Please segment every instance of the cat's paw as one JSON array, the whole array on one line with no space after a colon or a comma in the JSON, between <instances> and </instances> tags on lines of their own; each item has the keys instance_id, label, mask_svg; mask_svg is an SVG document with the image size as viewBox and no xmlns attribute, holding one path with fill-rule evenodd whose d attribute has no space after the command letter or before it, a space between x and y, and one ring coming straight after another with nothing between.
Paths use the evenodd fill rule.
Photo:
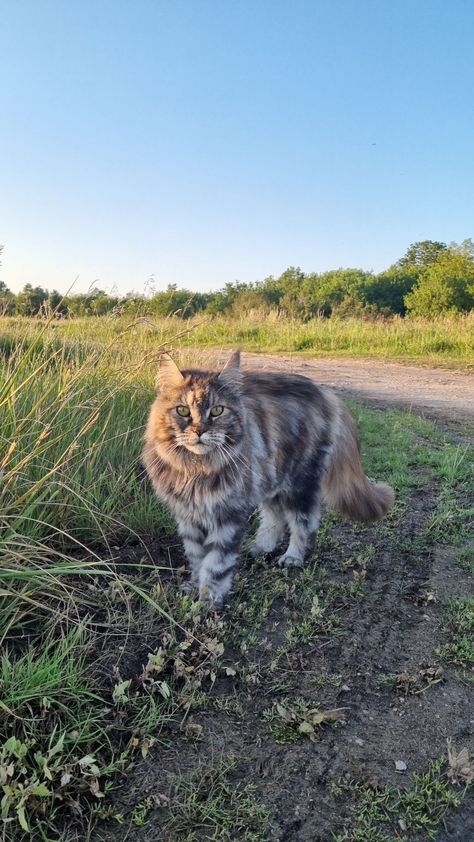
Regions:
<instances>
[{"instance_id":1,"label":"cat's paw","mask_svg":"<svg viewBox=\"0 0 474 842\"><path fill-rule=\"evenodd\" d=\"M304 562L303 558L288 554L286 551L283 555L278 558L277 563L280 567L299 567L303 566Z\"/></svg>"},{"instance_id":2,"label":"cat's paw","mask_svg":"<svg viewBox=\"0 0 474 842\"><path fill-rule=\"evenodd\" d=\"M182 594L188 595L197 599L199 595L199 590L198 585L191 580L188 580L181 583L179 589Z\"/></svg>"},{"instance_id":3,"label":"cat's paw","mask_svg":"<svg viewBox=\"0 0 474 842\"><path fill-rule=\"evenodd\" d=\"M211 590L206 586L200 590L199 595L199 599L209 611L219 611L223 609L224 605L224 599L221 595L217 594Z\"/></svg>"}]
</instances>

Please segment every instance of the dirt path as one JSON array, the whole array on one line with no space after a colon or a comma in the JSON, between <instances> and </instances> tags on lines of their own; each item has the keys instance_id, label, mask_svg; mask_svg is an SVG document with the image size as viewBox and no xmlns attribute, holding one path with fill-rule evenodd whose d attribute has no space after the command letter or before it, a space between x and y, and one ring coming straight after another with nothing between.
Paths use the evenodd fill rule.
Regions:
<instances>
[{"instance_id":1,"label":"dirt path","mask_svg":"<svg viewBox=\"0 0 474 842\"><path fill-rule=\"evenodd\" d=\"M377 360L355 359L311 359L285 355L266 355L244 353L243 358L245 366L259 369L292 371L310 377L318 382L332 387L344 394L376 402L397 404L402 408L414 409L429 415L435 415L454 420L469 421L474 420L474 374L462 371L431 368Z\"/></svg>"}]
</instances>

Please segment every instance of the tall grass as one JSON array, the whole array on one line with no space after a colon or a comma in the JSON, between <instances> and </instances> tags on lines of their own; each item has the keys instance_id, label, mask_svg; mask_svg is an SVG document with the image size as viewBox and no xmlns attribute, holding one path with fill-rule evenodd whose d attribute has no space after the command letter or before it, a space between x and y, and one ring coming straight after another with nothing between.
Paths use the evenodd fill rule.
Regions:
<instances>
[{"instance_id":1,"label":"tall grass","mask_svg":"<svg viewBox=\"0 0 474 842\"><path fill-rule=\"evenodd\" d=\"M196 337L192 334L185 338L185 342L197 341L200 346L221 346L238 345L249 351L264 352L303 352L309 355L326 356L360 356L423 360L436 364L457 363L463 365L474 365L474 316L435 320L394 318L390 320L370 322L351 318L316 319L305 323L272 315L262 318L255 314L254 318L226 319L215 319L197 328Z\"/></svg>"},{"instance_id":2,"label":"tall grass","mask_svg":"<svg viewBox=\"0 0 474 842\"><path fill-rule=\"evenodd\" d=\"M143 481L143 472L140 463L141 436L147 409L153 394L152 378L140 377L135 363L115 358L112 349L100 349L84 356L84 348L79 344L48 343L44 337L23 339L0 359L0 469L2 473L0 503L4 542L18 544L18 538L47 542L48 547L80 546L84 541L88 545L128 536L137 529L155 531L163 526L160 513Z\"/></svg>"},{"instance_id":3,"label":"tall grass","mask_svg":"<svg viewBox=\"0 0 474 842\"><path fill-rule=\"evenodd\" d=\"M359 356L413 360L439 365L470 367L474 365L474 315L428 319L408 319L396 318L371 322L352 318L315 319L306 323L280 316L276 313L266 314L255 312L247 316L213 317L200 316L185 322L177 318L135 320L130 328L127 320L108 317L80 319L54 323L49 328L49 342L65 339L72 343L86 339L89 350L114 343L120 357L123 361L125 348L130 357L137 360L152 352L162 343L180 348L227 348L238 346L248 351L263 352L303 353L316 356ZM34 321L18 319L0 319L8 336L4 341L11 344L16 336L28 334L32 337L40 332L42 326Z\"/></svg>"},{"instance_id":4,"label":"tall grass","mask_svg":"<svg viewBox=\"0 0 474 842\"><path fill-rule=\"evenodd\" d=\"M2 819L11 839L31 839L64 838L62 814L81 801L86 819L96 811L109 777L120 765L121 759L146 737L147 728L156 732L182 702L169 689L163 697L158 682L142 700L138 688L125 681L129 694L114 695L114 680L121 685L118 644L145 626L150 639L174 641L176 622L182 635L188 619L177 603L171 607L166 589L158 584L159 566L153 565L143 544L143 559L135 576L121 574L119 545L170 532L171 524L146 483L140 458L143 427L154 389L154 362L160 346L149 353L132 355L127 346L58 339L50 325L19 325L0 338L0 696L0 783ZM88 661L106 658L109 668L96 674ZM71 838L83 838L84 824L77 820ZM172 656L166 671L173 674Z\"/></svg>"}]
</instances>

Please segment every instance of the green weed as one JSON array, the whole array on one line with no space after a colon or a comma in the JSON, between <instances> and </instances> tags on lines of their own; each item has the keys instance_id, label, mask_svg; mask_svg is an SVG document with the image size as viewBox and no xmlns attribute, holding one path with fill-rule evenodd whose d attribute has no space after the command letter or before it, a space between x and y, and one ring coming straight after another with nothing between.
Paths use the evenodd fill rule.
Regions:
<instances>
[{"instance_id":1,"label":"green weed","mask_svg":"<svg viewBox=\"0 0 474 842\"><path fill-rule=\"evenodd\" d=\"M449 641L439 649L440 655L446 660L459 667L466 668L474 663L474 597L466 597L452 600L445 609L445 625L443 630Z\"/></svg>"},{"instance_id":2,"label":"green weed","mask_svg":"<svg viewBox=\"0 0 474 842\"><path fill-rule=\"evenodd\" d=\"M263 719L276 742L281 744L297 742L301 737L305 736L315 743L320 737L320 730L324 724L345 722L344 709L323 710L314 706L314 702L303 698L297 698L293 700L286 699L279 702L275 702L273 706L263 712Z\"/></svg>"},{"instance_id":3,"label":"green weed","mask_svg":"<svg viewBox=\"0 0 474 842\"><path fill-rule=\"evenodd\" d=\"M342 834L333 835L333 842L405 842L417 838L435 839L444 817L454 808L459 807L472 780L472 767L466 765L464 769L469 771L468 779L456 773L456 756L450 753L448 763L443 759L435 760L425 773L412 775L410 788L405 791L389 785L378 788L374 788L354 783L348 787L342 784L341 794L350 796L355 799L353 827Z\"/></svg>"},{"instance_id":4,"label":"green weed","mask_svg":"<svg viewBox=\"0 0 474 842\"><path fill-rule=\"evenodd\" d=\"M311 682L316 689L322 689L325 687L340 687L342 680L342 676L337 674L333 674L329 675L312 676Z\"/></svg>"},{"instance_id":5,"label":"green weed","mask_svg":"<svg viewBox=\"0 0 474 842\"><path fill-rule=\"evenodd\" d=\"M173 785L164 805L163 838L172 839L176 842L190 842L204 838L210 842L230 842L236 838L245 842L263 842L268 839L267 831L269 819L266 809L255 800L255 787L251 784L244 784L234 778L235 761L231 759L204 768L187 780L181 779Z\"/></svg>"},{"instance_id":6,"label":"green weed","mask_svg":"<svg viewBox=\"0 0 474 842\"><path fill-rule=\"evenodd\" d=\"M455 562L460 569L472 576L474 576L474 547L470 546L465 547L461 547L456 550L455 557Z\"/></svg>"}]
</instances>

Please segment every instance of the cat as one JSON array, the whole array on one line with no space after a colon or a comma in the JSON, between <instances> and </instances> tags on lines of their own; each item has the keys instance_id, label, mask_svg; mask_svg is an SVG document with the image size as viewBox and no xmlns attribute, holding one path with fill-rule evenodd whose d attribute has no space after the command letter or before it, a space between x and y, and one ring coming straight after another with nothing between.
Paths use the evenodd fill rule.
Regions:
<instances>
[{"instance_id":1,"label":"cat","mask_svg":"<svg viewBox=\"0 0 474 842\"><path fill-rule=\"evenodd\" d=\"M239 351L235 351L222 371L180 370L169 354L162 354L159 367L160 389L151 409L145 434L144 463L157 495L172 509L190 566L191 586L196 588L202 600L219 609L230 591L241 547L252 512L259 506L260 524L248 551L254 555L273 552L289 532L288 546L277 562L284 566L301 566L312 549L320 518L322 499L333 509L354 520L367 521L383 518L395 499L391 486L369 480L362 469L357 431L348 410L334 393L297 374L241 371Z\"/></svg>"}]
</instances>

